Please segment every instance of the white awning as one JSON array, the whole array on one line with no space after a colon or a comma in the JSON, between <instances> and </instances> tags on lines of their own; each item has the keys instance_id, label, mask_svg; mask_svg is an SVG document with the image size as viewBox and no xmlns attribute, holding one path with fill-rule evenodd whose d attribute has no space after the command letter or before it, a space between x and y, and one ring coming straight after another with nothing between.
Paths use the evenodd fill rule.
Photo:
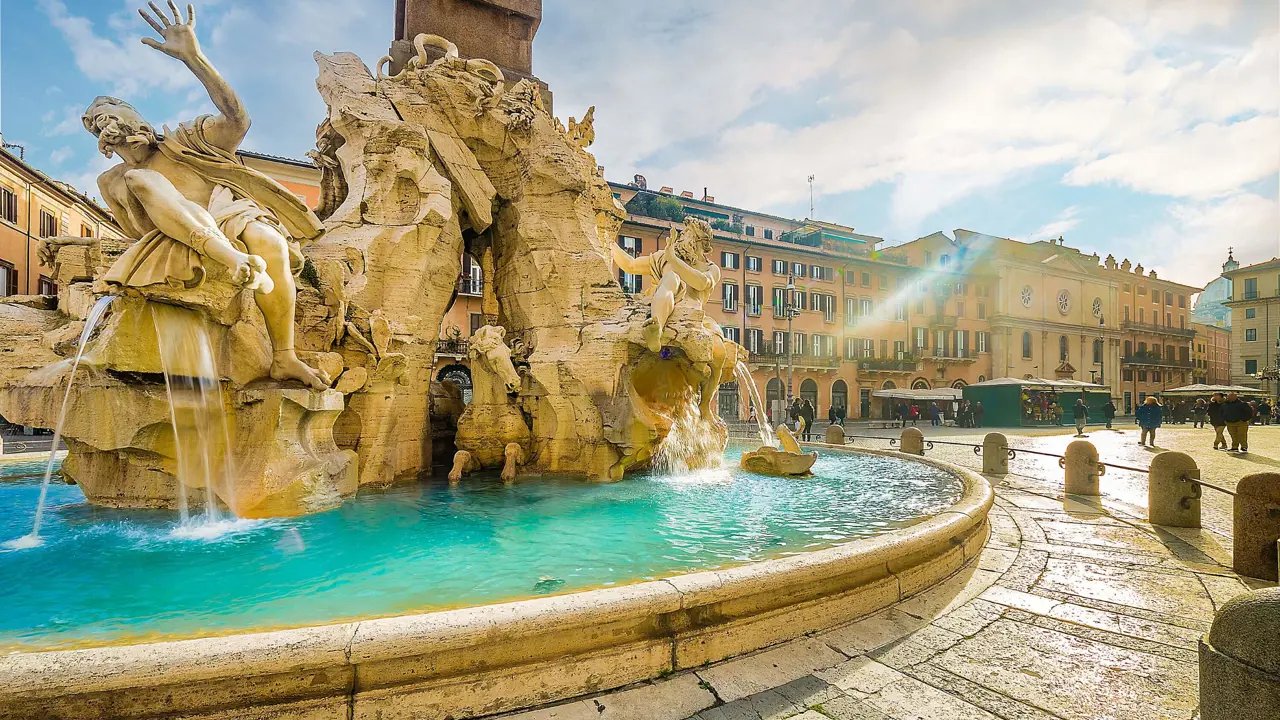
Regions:
<instances>
[{"instance_id":1,"label":"white awning","mask_svg":"<svg viewBox=\"0 0 1280 720\"><path fill-rule=\"evenodd\" d=\"M872 392L873 397L912 400L941 401L957 401L961 399L962 391L956 388L939 388L937 389L896 389L876 390Z\"/></svg>"}]
</instances>

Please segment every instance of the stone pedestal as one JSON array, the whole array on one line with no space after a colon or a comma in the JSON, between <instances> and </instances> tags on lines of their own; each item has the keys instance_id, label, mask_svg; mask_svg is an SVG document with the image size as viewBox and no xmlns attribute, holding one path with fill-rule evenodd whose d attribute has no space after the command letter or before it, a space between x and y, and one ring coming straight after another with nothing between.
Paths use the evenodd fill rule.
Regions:
<instances>
[{"instance_id":1,"label":"stone pedestal","mask_svg":"<svg viewBox=\"0 0 1280 720\"><path fill-rule=\"evenodd\" d=\"M1243 477L1236 486L1233 515L1233 569L1241 575L1273 581L1278 580L1277 543L1280 538L1280 473L1256 473Z\"/></svg>"},{"instance_id":2,"label":"stone pedestal","mask_svg":"<svg viewBox=\"0 0 1280 720\"><path fill-rule=\"evenodd\" d=\"M1007 474L1009 470L1009 451L1007 438L1001 433L992 432L987 434L984 439L982 448L983 468L983 473L1002 475Z\"/></svg>"},{"instance_id":3,"label":"stone pedestal","mask_svg":"<svg viewBox=\"0 0 1280 720\"><path fill-rule=\"evenodd\" d=\"M924 440L922 432L917 428L913 427L903 428L900 438L899 446L900 452L917 455L924 455Z\"/></svg>"},{"instance_id":4,"label":"stone pedestal","mask_svg":"<svg viewBox=\"0 0 1280 720\"><path fill-rule=\"evenodd\" d=\"M1280 588L1270 588L1241 595L1225 604L1217 614L1211 628L1199 645L1200 669L1200 720L1273 720L1280 711L1280 625Z\"/></svg>"},{"instance_id":5,"label":"stone pedestal","mask_svg":"<svg viewBox=\"0 0 1280 720\"><path fill-rule=\"evenodd\" d=\"M1174 527L1201 527L1201 488L1190 481L1200 477L1199 469L1193 458L1182 452L1166 451L1154 456L1149 469L1148 486L1149 497L1148 502L1149 521L1153 524Z\"/></svg>"},{"instance_id":6,"label":"stone pedestal","mask_svg":"<svg viewBox=\"0 0 1280 720\"><path fill-rule=\"evenodd\" d=\"M1100 494L1099 478L1104 468L1098 463L1099 457L1097 450L1092 443L1086 440L1076 440L1069 444L1064 454L1062 464L1065 471L1064 486L1066 493L1070 494L1096 496Z\"/></svg>"}]
</instances>

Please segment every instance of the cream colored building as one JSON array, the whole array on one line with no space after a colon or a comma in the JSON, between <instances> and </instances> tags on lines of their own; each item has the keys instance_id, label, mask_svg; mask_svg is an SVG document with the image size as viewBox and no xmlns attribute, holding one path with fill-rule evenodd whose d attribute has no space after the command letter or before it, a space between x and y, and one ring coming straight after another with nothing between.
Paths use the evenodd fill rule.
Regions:
<instances>
[{"instance_id":1,"label":"cream colored building","mask_svg":"<svg viewBox=\"0 0 1280 720\"><path fill-rule=\"evenodd\" d=\"M1259 377L1269 369L1276 368L1280 351L1280 257L1227 271L1222 274L1233 282L1231 301L1224 302L1231 310L1231 374L1236 384L1262 389L1275 396L1280 388L1276 381Z\"/></svg>"}]
</instances>

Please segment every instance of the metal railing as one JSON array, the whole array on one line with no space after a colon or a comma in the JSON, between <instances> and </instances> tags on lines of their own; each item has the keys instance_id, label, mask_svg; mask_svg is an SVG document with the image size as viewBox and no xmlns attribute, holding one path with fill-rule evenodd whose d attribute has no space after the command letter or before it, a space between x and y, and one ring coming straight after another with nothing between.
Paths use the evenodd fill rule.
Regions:
<instances>
[{"instance_id":1,"label":"metal railing","mask_svg":"<svg viewBox=\"0 0 1280 720\"><path fill-rule=\"evenodd\" d=\"M900 360L890 359L878 359L864 358L857 361L859 370L876 371L913 372L917 369L917 361L914 359L904 359Z\"/></svg>"},{"instance_id":2,"label":"metal railing","mask_svg":"<svg viewBox=\"0 0 1280 720\"><path fill-rule=\"evenodd\" d=\"M442 340L437 342L436 353L443 355L452 355L463 356L467 355L470 343L466 340Z\"/></svg>"},{"instance_id":3,"label":"metal railing","mask_svg":"<svg viewBox=\"0 0 1280 720\"><path fill-rule=\"evenodd\" d=\"M460 275L457 281L457 290L460 295L473 295L477 296L482 295L484 282L482 278L477 278L467 275Z\"/></svg>"},{"instance_id":4,"label":"metal railing","mask_svg":"<svg viewBox=\"0 0 1280 720\"><path fill-rule=\"evenodd\" d=\"M1194 362L1191 360L1182 360L1163 357L1155 353L1146 353L1136 352L1132 354L1121 358L1122 362L1133 365L1144 365L1194 369Z\"/></svg>"},{"instance_id":5,"label":"metal railing","mask_svg":"<svg viewBox=\"0 0 1280 720\"><path fill-rule=\"evenodd\" d=\"M1121 321L1121 329L1126 330L1146 332L1184 337L1194 337L1196 333L1195 330L1187 328L1177 328L1167 325L1153 324L1127 320Z\"/></svg>"}]
</instances>

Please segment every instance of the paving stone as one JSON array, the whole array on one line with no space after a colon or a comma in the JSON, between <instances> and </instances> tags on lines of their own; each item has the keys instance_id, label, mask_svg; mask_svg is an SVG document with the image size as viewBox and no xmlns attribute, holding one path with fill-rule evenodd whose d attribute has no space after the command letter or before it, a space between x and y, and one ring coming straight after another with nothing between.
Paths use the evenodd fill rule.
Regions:
<instances>
[{"instance_id":1,"label":"paving stone","mask_svg":"<svg viewBox=\"0 0 1280 720\"><path fill-rule=\"evenodd\" d=\"M963 639L963 636L936 626L930 625L897 642L871 652L869 656L889 666L900 669L904 669L919 663L924 662Z\"/></svg>"},{"instance_id":2,"label":"paving stone","mask_svg":"<svg viewBox=\"0 0 1280 720\"><path fill-rule=\"evenodd\" d=\"M983 550L979 558L979 569L1002 573L1010 568L1016 558L1018 552L1011 550L988 547Z\"/></svg>"},{"instance_id":3,"label":"paving stone","mask_svg":"<svg viewBox=\"0 0 1280 720\"><path fill-rule=\"evenodd\" d=\"M1010 589L997 584L978 597L987 601L1023 610L1034 614L1047 615L1050 611L1059 601L1039 595Z\"/></svg>"},{"instance_id":4,"label":"paving stone","mask_svg":"<svg viewBox=\"0 0 1280 720\"><path fill-rule=\"evenodd\" d=\"M832 684L815 674L802 677L773 689L798 707L811 707L842 694L840 690Z\"/></svg>"},{"instance_id":5,"label":"paving stone","mask_svg":"<svg viewBox=\"0 0 1280 720\"><path fill-rule=\"evenodd\" d=\"M1049 559L1040 587L1067 592L1119 604L1180 616L1211 619L1214 607L1203 586L1196 577L1183 577L1134 569L1125 569L1071 560Z\"/></svg>"},{"instance_id":6,"label":"paving stone","mask_svg":"<svg viewBox=\"0 0 1280 720\"><path fill-rule=\"evenodd\" d=\"M1025 591L1030 589L1039 579L1048 560L1048 552L1030 550L1023 548L1019 552L1014 564L1000 577L999 584L1003 586Z\"/></svg>"},{"instance_id":7,"label":"paving stone","mask_svg":"<svg viewBox=\"0 0 1280 720\"><path fill-rule=\"evenodd\" d=\"M1003 606L980 599L975 599L935 620L932 624L963 636L972 636L1000 617L1005 609Z\"/></svg>"},{"instance_id":8,"label":"paving stone","mask_svg":"<svg viewBox=\"0 0 1280 720\"><path fill-rule=\"evenodd\" d=\"M1234 577L1225 577L1210 575L1199 575L1200 580L1208 592L1216 610L1233 598L1249 590L1240 580Z\"/></svg>"},{"instance_id":9,"label":"paving stone","mask_svg":"<svg viewBox=\"0 0 1280 720\"><path fill-rule=\"evenodd\" d=\"M905 678L888 685L877 693L869 696L864 702L880 710L894 720L998 720L996 716L959 698L944 692L913 678Z\"/></svg>"},{"instance_id":10,"label":"paving stone","mask_svg":"<svg viewBox=\"0 0 1280 720\"><path fill-rule=\"evenodd\" d=\"M711 685L718 697L726 703L788 683L810 674L817 670L834 666L844 662L847 658L816 639L805 638L785 644L767 651L732 660L696 671L697 675Z\"/></svg>"},{"instance_id":11,"label":"paving stone","mask_svg":"<svg viewBox=\"0 0 1280 720\"><path fill-rule=\"evenodd\" d=\"M878 709L857 698L845 696L846 697L835 698L822 704L819 710L826 717L835 720L894 720Z\"/></svg>"},{"instance_id":12,"label":"paving stone","mask_svg":"<svg viewBox=\"0 0 1280 720\"><path fill-rule=\"evenodd\" d=\"M1002 619L975 636L941 654L932 664L994 691L1066 718L1153 718L1186 720L1196 709L1196 665L1076 637L1067 633Z\"/></svg>"},{"instance_id":13,"label":"paving stone","mask_svg":"<svg viewBox=\"0 0 1280 720\"><path fill-rule=\"evenodd\" d=\"M1198 662L1198 651L1109 631L1082 624L1067 622L1050 617L1038 616L1032 624L1085 639L1156 655L1170 659L1194 664Z\"/></svg>"},{"instance_id":14,"label":"paving stone","mask_svg":"<svg viewBox=\"0 0 1280 720\"><path fill-rule=\"evenodd\" d=\"M911 668L911 676L945 692L962 698L967 702L1007 720L1057 720L1056 717L1040 709L993 691L935 665L931 661Z\"/></svg>"},{"instance_id":15,"label":"paving stone","mask_svg":"<svg viewBox=\"0 0 1280 720\"><path fill-rule=\"evenodd\" d=\"M1211 619L1182 617L1104 601L1042 587L1037 589L1037 594L1063 602L1101 610L1143 620L1172 625L1201 632L1207 632ZM1006 611L1007 616L1016 611Z\"/></svg>"},{"instance_id":16,"label":"paving stone","mask_svg":"<svg viewBox=\"0 0 1280 720\"><path fill-rule=\"evenodd\" d=\"M1137 550L1159 555L1167 554L1167 548L1150 534L1129 526L1122 526L1099 523L1087 523L1052 521L1040 521L1039 524L1050 544L1057 545L1070 545L1087 548L1091 547L1112 548L1131 552Z\"/></svg>"},{"instance_id":17,"label":"paving stone","mask_svg":"<svg viewBox=\"0 0 1280 720\"><path fill-rule=\"evenodd\" d=\"M839 665L816 673L816 675L838 689L860 697L877 692L886 685L906 677L902 673L875 660L866 656L859 656Z\"/></svg>"},{"instance_id":18,"label":"paving stone","mask_svg":"<svg viewBox=\"0 0 1280 720\"><path fill-rule=\"evenodd\" d=\"M1070 603L1063 603L1054 607L1050 614L1054 618L1117 633L1187 649L1196 649L1199 638L1203 635L1202 631L1147 620Z\"/></svg>"},{"instance_id":19,"label":"paving stone","mask_svg":"<svg viewBox=\"0 0 1280 720\"><path fill-rule=\"evenodd\" d=\"M701 712L694 716L695 720L782 720L793 716L804 710L774 690L766 690Z\"/></svg>"},{"instance_id":20,"label":"paving stone","mask_svg":"<svg viewBox=\"0 0 1280 720\"><path fill-rule=\"evenodd\" d=\"M891 607L877 612L867 617L835 630L816 636L821 640L848 656L856 656L881 647L904 637L928 624L928 620L904 612L896 607Z\"/></svg>"}]
</instances>

